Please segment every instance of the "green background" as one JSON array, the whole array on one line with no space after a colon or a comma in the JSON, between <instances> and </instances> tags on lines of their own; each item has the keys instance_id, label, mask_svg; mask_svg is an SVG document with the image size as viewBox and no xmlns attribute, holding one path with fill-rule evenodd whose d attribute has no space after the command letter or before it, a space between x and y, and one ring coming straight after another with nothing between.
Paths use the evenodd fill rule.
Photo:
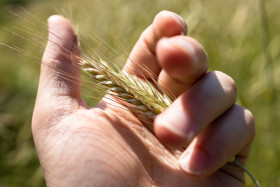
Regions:
<instances>
[{"instance_id":1,"label":"green background","mask_svg":"<svg viewBox=\"0 0 280 187\"><path fill-rule=\"evenodd\" d=\"M38 20L46 22L47 17L53 14L62 14L72 20L80 32L93 34L103 31L121 43L124 48L129 52L142 31L152 22L155 15L162 10L168 10L176 12L186 20L189 30L189 34L203 44L209 56L211 70L220 70L231 76L236 82L238 90L238 103L253 111L256 123L256 135L249 160L246 166L253 173L263 186L280 186L280 140L279 136L280 106L279 93L280 89L280 43L279 0L234 0L214 0L210 1L196 0L163 0L159 1L141 0L137 1L117 0L42 1L30 0L0 0L0 22L1 26L0 33L0 42L12 46L16 46L30 53L32 58L40 58L43 52L44 44L36 47L32 35L17 29L31 27L27 20L42 25L41 31L46 37L46 30L43 23ZM45 186L42 172L36 155L30 127L35 99L39 73L39 64L35 62L29 57L9 49L8 47L0 46L0 186ZM9 32L4 28L17 31L19 37ZM23 7L36 17L32 16L19 7ZM20 15L19 17L11 15L10 10ZM247 180L248 186L252 186L251 180ZM119 50L120 46L111 44ZM111 39L103 39L110 43Z\"/></svg>"}]
</instances>

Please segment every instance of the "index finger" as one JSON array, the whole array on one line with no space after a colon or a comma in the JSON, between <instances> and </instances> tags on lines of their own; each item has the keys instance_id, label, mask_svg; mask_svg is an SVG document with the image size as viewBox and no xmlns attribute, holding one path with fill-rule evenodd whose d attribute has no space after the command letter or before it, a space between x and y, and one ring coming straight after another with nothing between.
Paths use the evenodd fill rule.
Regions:
<instances>
[{"instance_id":1,"label":"index finger","mask_svg":"<svg viewBox=\"0 0 280 187\"><path fill-rule=\"evenodd\" d=\"M172 12L166 11L161 11L155 18L153 22L141 35L139 39L133 49L125 66L125 70L132 74L136 75L136 76L149 79L152 73L156 79L161 70L161 68L158 62L157 57L155 50L157 42L162 38L185 34L187 33L187 26L183 19L178 15Z\"/></svg>"},{"instance_id":2,"label":"index finger","mask_svg":"<svg viewBox=\"0 0 280 187\"><path fill-rule=\"evenodd\" d=\"M207 55L201 44L194 39L190 37L184 36L176 36L166 39L162 39L158 42L156 50L158 60L162 70L159 76L158 81L159 85L165 89L169 95L177 97L189 88L194 84L204 75L208 68L209 63Z\"/></svg>"}]
</instances>

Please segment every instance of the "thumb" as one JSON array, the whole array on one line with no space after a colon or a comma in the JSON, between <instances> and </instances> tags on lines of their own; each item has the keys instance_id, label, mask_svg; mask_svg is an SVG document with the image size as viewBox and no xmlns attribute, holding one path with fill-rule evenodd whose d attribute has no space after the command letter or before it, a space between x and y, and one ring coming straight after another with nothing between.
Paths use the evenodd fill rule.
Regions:
<instances>
[{"instance_id":1,"label":"thumb","mask_svg":"<svg viewBox=\"0 0 280 187\"><path fill-rule=\"evenodd\" d=\"M33 128L41 123L41 119L46 119L50 117L48 114L64 116L78 106L79 106L79 102L81 93L80 76L80 69L78 64L79 54L77 39L71 24L68 20L61 16L51 16L48 20L48 27L49 33L48 42L43 57L42 61L39 85L33 117Z\"/></svg>"},{"instance_id":2,"label":"thumb","mask_svg":"<svg viewBox=\"0 0 280 187\"><path fill-rule=\"evenodd\" d=\"M55 99L55 97L63 95L68 96L79 98L81 93L80 82L80 70L78 64L79 52L77 42L77 38L72 27L71 23L63 17L55 15L56 16L51 16L48 20L48 24L49 36L47 45L43 56L41 70L38 94L48 94Z\"/></svg>"}]
</instances>

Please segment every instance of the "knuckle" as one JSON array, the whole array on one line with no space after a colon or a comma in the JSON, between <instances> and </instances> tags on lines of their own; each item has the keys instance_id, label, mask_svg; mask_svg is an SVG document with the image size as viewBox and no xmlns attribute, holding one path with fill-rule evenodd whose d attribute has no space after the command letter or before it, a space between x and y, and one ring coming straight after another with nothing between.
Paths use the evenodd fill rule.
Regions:
<instances>
[{"instance_id":1,"label":"knuckle","mask_svg":"<svg viewBox=\"0 0 280 187\"><path fill-rule=\"evenodd\" d=\"M237 89L235 81L228 75L222 72L218 71L216 71L216 75L217 73L220 78L226 91L227 91L233 96L234 100L236 100L237 94Z\"/></svg>"},{"instance_id":2,"label":"knuckle","mask_svg":"<svg viewBox=\"0 0 280 187\"><path fill-rule=\"evenodd\" d=\"M254 139L255 135L255 122L254 117L251 111L239 105L235 105L234 108L235 113L236 111L237 116L236 116L240 121L241 125L242 124L244 131L245 133L246 131L246 137L248 137L249 141L252 141Z\"/></svg>"},{"instance_id":3,"label":"knuckle","mask_svg":"<svg viewBox=\"0 0 280 187\"><path fill-rule=\"evenodd\" d=\"M158 14L158 15L162 15L170 13L170 11L166 10L161 10Z\"/></svg>"},{"instance_id":4,"label":"knuckle","mask_svg":"<svg viewBox=\"0 0 280 187\"><path fill-rule=\"evenodd\" d=\"M153 29L151 24L141 35L140 37L142 41L143 46L146 48L153 54L155 53L155 47L157 39L153 33L152 29Z\"/></svg>"},{"instance_id":5,"label":"knuckle","mask_svg":"<svg viewBox=\"0 0 280 187\"><path fill-rule=\"evenodd\" d=\"M186 34L188 29L186 24L182 17L181 17L177 14L176 13L164 10L160 12L155 16L152 26L153 25L155 35L158 39L162 37L169 37L177 35Z\"/></svg>"},{"instance_id":6,"label":"knuckle","mask_svg":"<svg viewBox=\"0 0 280 187\"><path fill-rule=\"evenodd\" d=\"M162 10L155 16L155 20L159 18L160 17L167 16L165 15L172 14L173 12L166 10ZM175 14L176 13L174 13L174 14Z\"/></svg>"},{"instance_id":7,"label":"knuckle","mask_svg":"<svg viewBox=\"0 0 280 187\"><path fill-rule=\"evenodd\" d=\"M244 112L244 114L246 125L248 128L250 136L250 139L254 139L255 135L255 121L253 115L251 111L247 109L245 109Z\"/></svg>"}]
</instances>

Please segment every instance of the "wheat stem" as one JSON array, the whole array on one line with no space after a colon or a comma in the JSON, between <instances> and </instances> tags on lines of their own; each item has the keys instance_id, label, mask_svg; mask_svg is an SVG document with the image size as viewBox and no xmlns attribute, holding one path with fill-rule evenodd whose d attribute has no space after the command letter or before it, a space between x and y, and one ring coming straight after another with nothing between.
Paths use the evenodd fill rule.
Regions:
<instances>
[{"instance_id":1,"label":"wheat stem","mask_svg":"<svg viewBox=\"0 0 280 187\"><path fill-rule=\"evenodd\" d=\"M247 173L247 174L251 179L253 182L255 186L256 187L260 187L260 184L259 183L250 171L238 161L235 159L230 163L236 164L235 165L237 166L241 169L246 173Z\"/></svg>"}]
</instances>

